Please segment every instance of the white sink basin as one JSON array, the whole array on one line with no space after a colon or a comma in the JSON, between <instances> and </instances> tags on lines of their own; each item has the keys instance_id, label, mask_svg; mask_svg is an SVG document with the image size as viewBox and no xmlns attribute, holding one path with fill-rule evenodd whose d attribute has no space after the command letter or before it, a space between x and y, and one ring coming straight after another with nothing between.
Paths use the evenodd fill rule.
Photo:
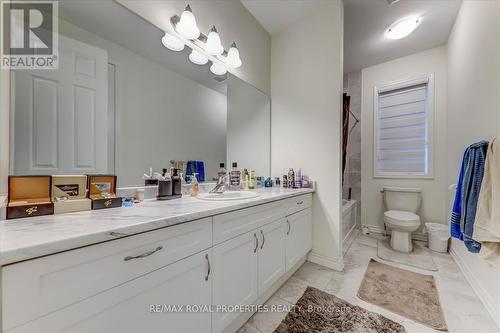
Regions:
<instances>
[{"instance_id":1,"label":"white sink basin","mask_svg":"<svg viewBox=\"0 0 500 333\"><path fill-rule=\"evenodd\" d=\"M241 200L259 197L260 193L252 191L227 191L223 193L202 193L198 194L197 198L201 200L216 201L222 201Z\"/></svg>"}]
</instances>

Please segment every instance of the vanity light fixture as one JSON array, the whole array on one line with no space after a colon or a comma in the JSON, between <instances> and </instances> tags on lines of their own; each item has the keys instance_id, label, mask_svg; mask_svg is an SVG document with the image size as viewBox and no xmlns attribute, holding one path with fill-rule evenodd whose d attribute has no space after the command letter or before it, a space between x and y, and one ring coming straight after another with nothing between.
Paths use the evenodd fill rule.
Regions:
<instances>
[{"instance_id":1,"label":"vanity light fixture","mask_svg":"<svg viewBox=\"0 0 500 333\"><path fill-rule=\"evenodd\" d=\"M180 17L175 15L170 18L170 22L173 28L173 31L166 32L162 40L163 45L169 49L175 51L179 51L183 50L184 46L188 46L192 50L189 56L189 60L196 65L204 65L211 61L210 71L214 74L220 76L225 75L229 68L239 68L242 64L240 53L234 41L228 51L225 50L222 44L220 36L215 26L212 27L207 35L202 34L196 24L196 20L189 5L187 5Z\"/></svg>"},{"instance_id":2,"label":"vanity light fixture","mask_svg":"<svg viewBox=\"0 0 500 333\"><path fill-rule=\"evenodd\" d=\"M222 45L220 37L215 26L212 26L207 37L207 41L205 47L206 52L211 55L220 55L223 53L224 49Z\"/></svg>"},{"instance_id":3,"label":"vanity light fixture","mask_svg":"<svg viewBox=\"0 0 500 333\"><path fill-rule=\"evenodd\" d=\"M175 28L178 33L183 37L187 39L192 39L190 40L197 39L200 35L200 31L196 24L196 20L189 5L187 5L185 9L182 13L180 19Z\"/></svg>"},{"instance_id":4,"label":"vanity light fixture","mask_svg":"<svg viewBox=\"0 0 500 333\"><path fill-rule=\"evenodd\" d=\"M210 71L214 74L219 76L223 75L227 73L227 69L222 65L218 63L214 62L214 64L213 62L210 68Z\"/></svg>"},{"instance_id":5,"label":"vanity light fixture","mask_svg":"<svg viewBox=\"0 0 500 333\"><path fill-rule=\"evenodd\" d=\"M235 42L233 42L227 54L227 64L233 68L237 68L241 66L242 62L240 58L239 51L237 47Z\"/></svg>"},{"instance_id":6,"label":"vanity light fixture","mask_svg":"<svg viewBox=\"0 0 500 333\"><path fill-rule=\"evenodd\" d=\"M184 49L184 43L178 38L166 32L165 31L165 35L162 38L162 42L165 47L171 50L176 52L181 51Z\"/></svg>"},{"instance_id":7,"label":"vanity light fixture","mask_svg":"<svg viewBox=\"0 0 500 333\"><path fill-rule=\"evenodd\" d=\"M390 25L385 32L385 37L389 39L400 39L405 37L412 33L419 25L422 21L422 17L409 17L397 21Z\"/></svg>"},{"instance_id":8,"label":"vanity light fixture","mask_svg":"<svg viewBox=\"0 0 500 333\"><path fill-rule=\"evenodd\" d=\"M207 62L208 64L208 57L201 53L193 49L189 56L189 60L193 63L199 65L205 65Z\"/></svg>"}]
</instances>

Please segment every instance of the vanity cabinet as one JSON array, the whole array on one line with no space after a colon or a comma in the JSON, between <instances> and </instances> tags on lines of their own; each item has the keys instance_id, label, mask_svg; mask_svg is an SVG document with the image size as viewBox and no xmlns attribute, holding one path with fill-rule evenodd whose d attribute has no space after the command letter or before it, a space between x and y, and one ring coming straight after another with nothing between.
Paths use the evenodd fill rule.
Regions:
<instances>
[{"instance_id":1,"label":"vanity cabinet","mask_svg":"<svg viewBox=\"0 0 500 333\"><path fill-rule=\"evenodd\" d=\"M287 226L286 233L286 271L290 270L295 264L299 262L302 257L309 252L312 247L312 223L311 208L307 208L286 217L286 222Z\"/></svg>"},{"instance_id":2,"label":"vanity cabinet","mask_svg":"<svg viewBox=\"0 0 500 333\"><path fill-rule=\"evenodd\" d=\"M1 331L5 333L38 332L183 332L216 333L228 331L252 314L234 311L234 306L261 304L298 265L311 248L312 227L310 203L311 193L172 226L5 266L1 269ZM198 306L206 308L190 308L186 306Z\"/></svg>"}]
</instances>

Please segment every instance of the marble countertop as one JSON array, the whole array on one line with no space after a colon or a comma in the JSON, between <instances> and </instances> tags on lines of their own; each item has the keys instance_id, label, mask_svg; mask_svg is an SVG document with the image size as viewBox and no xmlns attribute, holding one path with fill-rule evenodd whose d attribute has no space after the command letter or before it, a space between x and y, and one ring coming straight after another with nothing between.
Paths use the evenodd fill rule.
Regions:
<instances>
[{"instance_id":1,"label":"marble countertop","mask_svg":"<svg viewBox=\"0 0 500 333\"><path fill-rule=\"evenodd\" d=\"M261 204L313 192L313 189L295 189L272 188L259 190L260 196L252 199L229 201L207 201L185 196L179 199L168 201L145 201L132 208L116 208L28 218L0 221L0 266L93 244L160 228Z\"/></svg>"}]
</instances>

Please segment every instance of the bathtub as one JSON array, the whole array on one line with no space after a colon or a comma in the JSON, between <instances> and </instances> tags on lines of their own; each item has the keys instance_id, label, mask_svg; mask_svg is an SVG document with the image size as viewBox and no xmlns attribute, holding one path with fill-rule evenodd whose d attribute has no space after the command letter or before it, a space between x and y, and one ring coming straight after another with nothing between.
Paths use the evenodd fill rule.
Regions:
<instances>
[{"instance_id":1,"label":"bathtub","mask_svg":"<svg viewBox=\"0 0 500 333\"><path fill-rule=\"evenodd\" d=\"M357 200L349 200L343 199L342 202L342 245L343 253L345 254L352 242L356 234L357 229L358 225L357 216Z\"/></svg>"}]
</instances>

